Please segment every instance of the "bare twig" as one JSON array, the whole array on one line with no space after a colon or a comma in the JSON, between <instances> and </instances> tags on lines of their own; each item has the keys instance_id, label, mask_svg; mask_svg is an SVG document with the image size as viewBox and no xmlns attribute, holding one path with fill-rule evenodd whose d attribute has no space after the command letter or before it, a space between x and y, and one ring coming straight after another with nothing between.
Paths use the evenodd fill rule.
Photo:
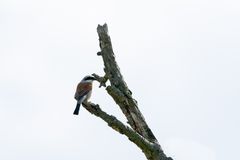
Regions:
<instances>
[{"instance_id":1,"label":"bare twig","mask_svg":"<svg viewBox=\"0 0 240 160\"><path fill-rule=\"evenodd\" d=\"M94 76L99 83L100 83L99 88L103 86L104 87L106 87L106 83L108 79L107 75L106 74L104 75L106 76L102 77L94 73L91 75Z\"/></svg>"}]
</instances>

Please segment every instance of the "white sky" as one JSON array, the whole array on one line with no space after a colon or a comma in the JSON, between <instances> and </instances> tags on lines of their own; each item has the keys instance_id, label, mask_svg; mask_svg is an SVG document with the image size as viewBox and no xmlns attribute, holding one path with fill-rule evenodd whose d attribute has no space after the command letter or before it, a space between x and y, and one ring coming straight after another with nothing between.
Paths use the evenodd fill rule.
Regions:
<instances>
[{"instance_id":1,"label":"white sky","mask_svg":"<svg viewBox=\"0 0 240 160\"><path fill-rule=\"evenodd\" d=\"M141 110L167 155L171 156L176 160L215 160L240 159L238 152L240 140L239 118L240 94L240 2L236 0L207 0L195 1L191 0L153 1L130 1L64 0L0 0L0 131L0 159L7 160L61 160L132 159L145 160L144 156L138 148L123 136L110 129L104 122L88 113L85 109L81 108L80 115L76 117L72 115L76 103L73 97L76 84L87 74L95 73L103 74L102 58L95 55L99 50L96 30L97 24L108 23L115 53L123 75L139 104ZM113 101L106 93L103 88L99 89L96 82L94 92L91 100L101 105L103 109L125 121L120 111Z\"/></svg>"}]
</instances>

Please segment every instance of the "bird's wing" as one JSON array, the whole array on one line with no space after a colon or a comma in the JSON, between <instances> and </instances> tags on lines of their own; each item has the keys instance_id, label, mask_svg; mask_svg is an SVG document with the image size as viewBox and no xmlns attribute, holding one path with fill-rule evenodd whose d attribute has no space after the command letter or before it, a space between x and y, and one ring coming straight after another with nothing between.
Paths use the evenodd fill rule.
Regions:
<instances>
[{"instance_id":1,"label":"bird's wing","mask_svg":"<svg viewBox=\"0 0 240 160\"><path fill-rule=\"evenodd\" d=\"M92 88L92 84L90 83L79 83L76 90L75 97L76 100L80 100L81 98L87 94L88 94L89 90L90 92Z\"/></svg>"}]
</instances>

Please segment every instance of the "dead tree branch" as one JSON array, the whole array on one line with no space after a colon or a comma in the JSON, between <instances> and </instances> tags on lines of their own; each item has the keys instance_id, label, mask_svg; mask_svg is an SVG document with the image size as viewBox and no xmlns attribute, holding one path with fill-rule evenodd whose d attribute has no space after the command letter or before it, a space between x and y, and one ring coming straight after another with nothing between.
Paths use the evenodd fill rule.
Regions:
<instances>
[{"instance_id":1,"label":"dead tree branch","mask_svg":"<svg viewBox=\"0 0 240 160\"><path fill-rule=\"evenodd\" d=\"M108 125L118 132L127 136L129 140L136 144L144 153L148 160L172 160L172 158L166 156L163 151L158 141L149 127L146 122L143 116L138 107L137 101L132 97L132 93L125 82L115 58L110 37L108 34L108 29L107 24L102 25L104 26L98 25L97 30L99 38L99 42L101 51L96 54L103 57L104 67L105 76L101 77L95 74L92 75L97 79L101 86L106 86L106 81L108 80L110 81L110 85L106 87L108 93L118 105L127 119L127 123L131 126L131 128L126 125L114 117L101 110L99 106L94 104L84 104L83 106L91 113L105 121Z\"/></svg>"},{"instance_id":2,"label":"dead tree branch","mask_svg":"<svg viewBox=\"0 0 240 160\"><path fill-rule=\"evenodd\" d=\"M152 148L150 149L154 150L155 144L148 141L147 140L132 129L120 121L115 117L104 112L98 105L91 103L86 104L82 103L86 110L105 121L108 125L116 131L128 137L128 139L134 143L144 151L145 150L149 148Z\"/></svg>"}]
</instances>

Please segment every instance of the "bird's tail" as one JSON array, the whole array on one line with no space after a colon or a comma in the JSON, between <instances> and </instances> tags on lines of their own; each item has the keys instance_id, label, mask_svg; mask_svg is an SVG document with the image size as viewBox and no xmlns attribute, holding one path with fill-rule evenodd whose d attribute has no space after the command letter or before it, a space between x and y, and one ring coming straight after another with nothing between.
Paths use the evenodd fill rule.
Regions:
<instances>
[{"instance_id":1,"label":"bird's tail","mask_svg":"<svg viewBox=\"0 0 240 160\"><path fill-rule=\"evenodd\" d=\"M77 103L76 107L73 113L74 115L78 115L79 113L80 107L80 103Z\"/></svg>"}]
</instances>

